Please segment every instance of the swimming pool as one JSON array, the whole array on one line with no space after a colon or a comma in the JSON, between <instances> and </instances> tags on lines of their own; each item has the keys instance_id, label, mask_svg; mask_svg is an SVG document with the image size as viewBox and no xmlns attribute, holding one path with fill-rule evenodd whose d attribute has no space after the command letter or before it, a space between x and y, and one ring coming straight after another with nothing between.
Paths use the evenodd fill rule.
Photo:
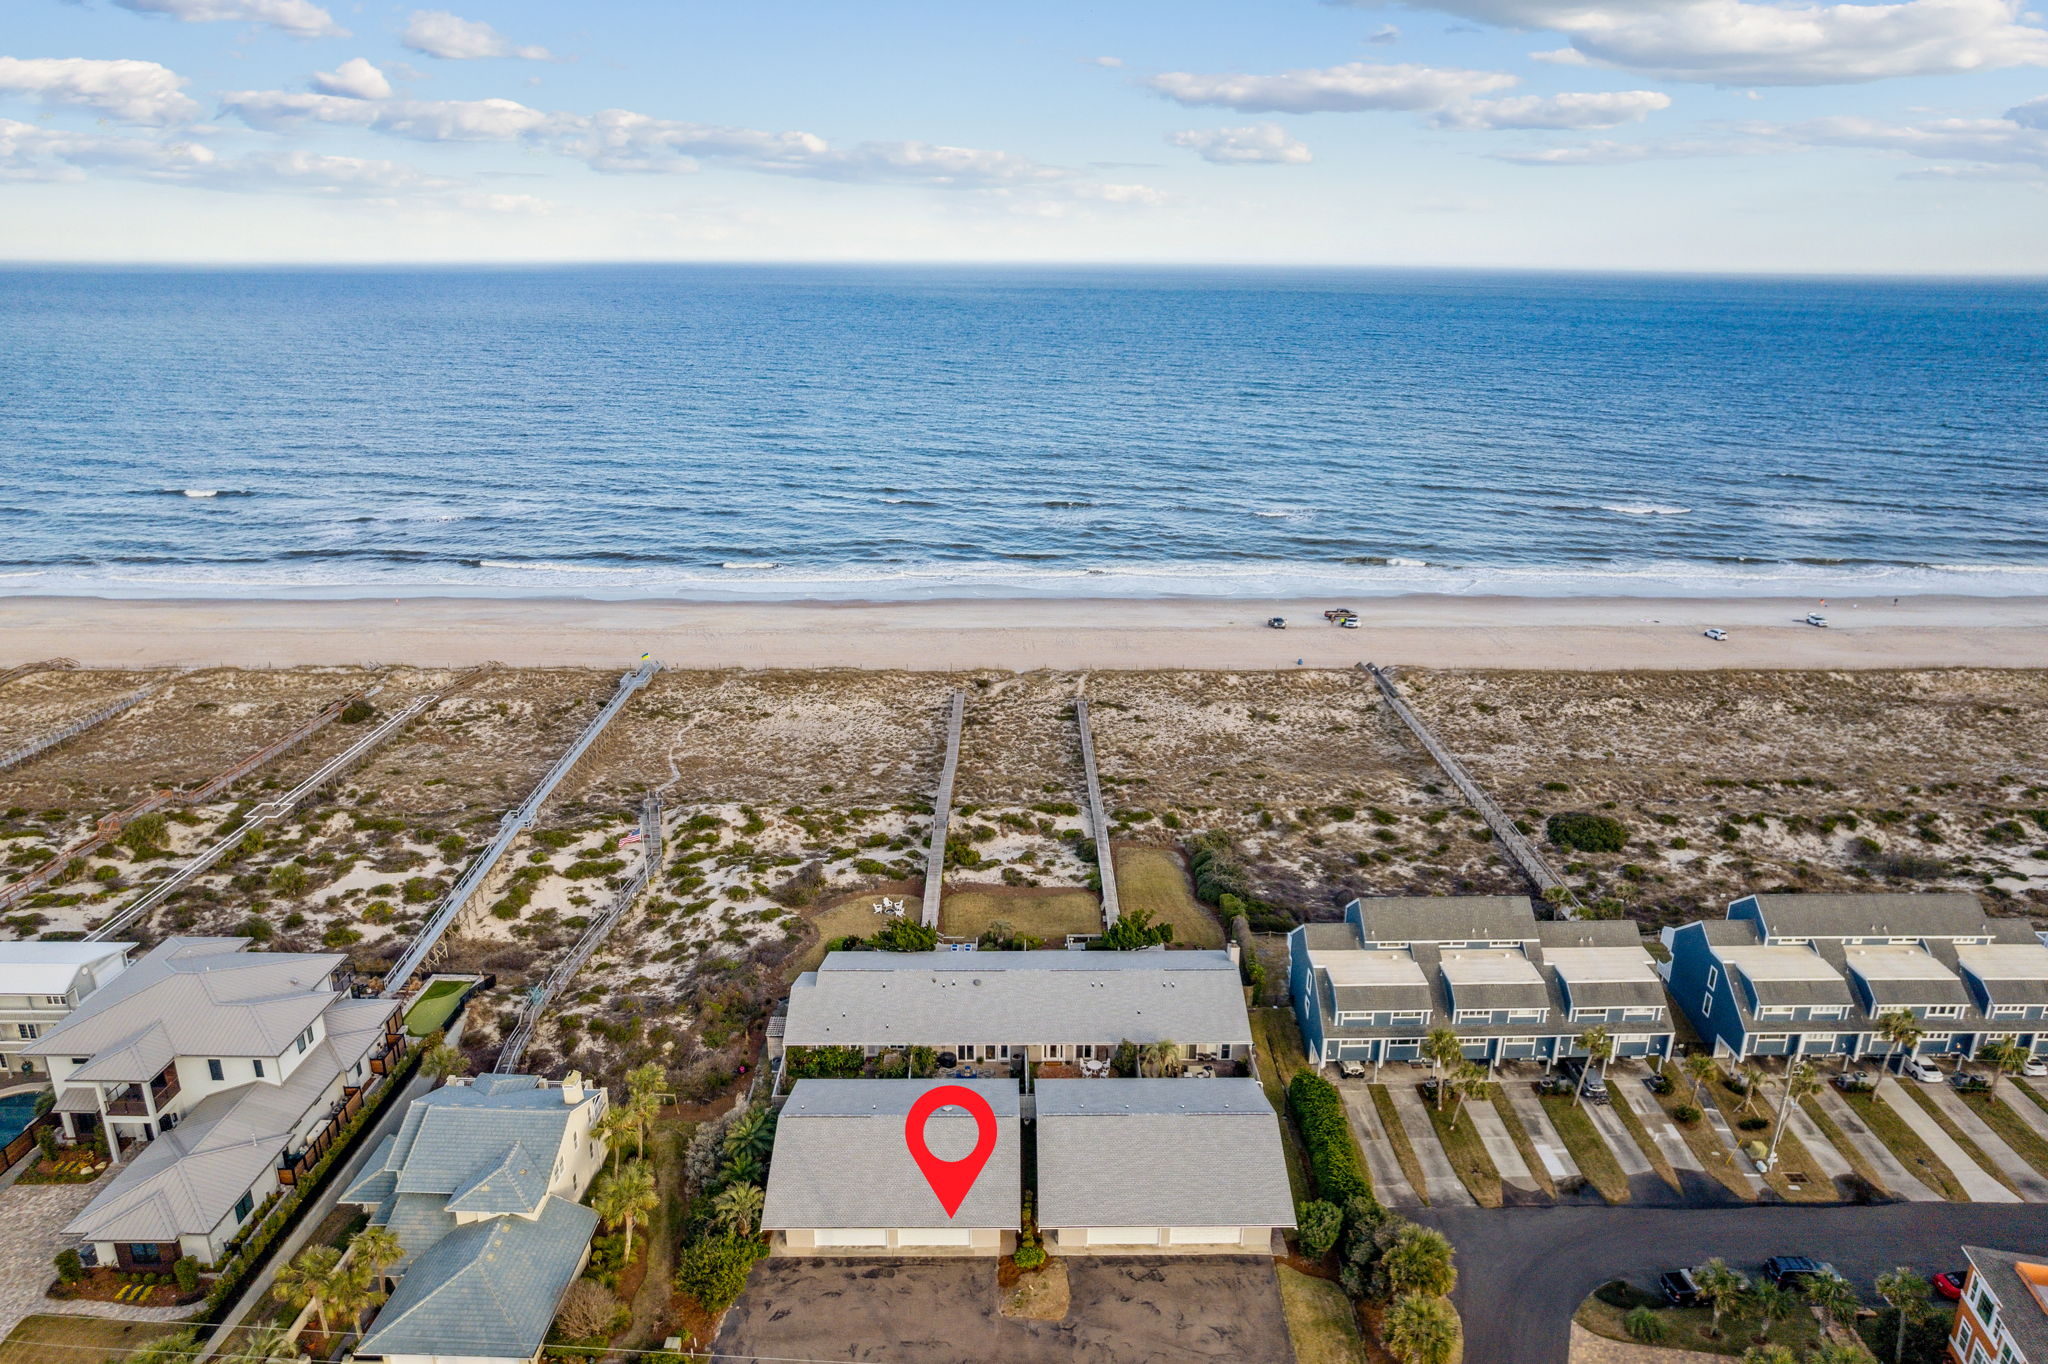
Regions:
<instances>
[{"instance_id":1,"label":"swimming pool","mask_svg":"<svg viewBox=\"0 0 2048 1364\"><path fill-rule=\"evenodd\" d=\"M0 1097L0 1146L12 1140L22 1132L33 1119L40 1092L23 1092L18 1094Z\"/></svg>"}]
</instances>

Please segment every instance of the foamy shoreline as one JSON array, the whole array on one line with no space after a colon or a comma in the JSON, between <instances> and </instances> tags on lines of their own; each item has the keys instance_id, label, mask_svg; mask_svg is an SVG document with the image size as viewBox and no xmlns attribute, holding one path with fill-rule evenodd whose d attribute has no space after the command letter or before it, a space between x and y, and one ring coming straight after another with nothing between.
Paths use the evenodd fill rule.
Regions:
<instances>
[{"instance_id":1,"label":"foamy shoreline","mask_svg":"<svg viewBox=\"0 0 2048 1364\"><path fill-rule=\"evenodd\" d=\"M2048 667L2048 597L1905 596L1896 598L1743 598L1727 599L1416 596L1345 600L1069 599L753 603L504 597L312 600L0 597L0 667L47 657L71 657L88 666L293 666L374 662L459 666L492 660L526 666L621 666L649 651L673 667L1109 669L1349 667L1361 661L1422 666L1588 669ZM1337 605L1359 610L1360 630L1327 625L1321 612ZM1828 630L1802 623L1813 611L1825 611ZM1703 638L1709 626L1729 631L1725 643ZM1263 624L1277 614L1290 622L1283 632Z\"/></svg>"}]
</instances>

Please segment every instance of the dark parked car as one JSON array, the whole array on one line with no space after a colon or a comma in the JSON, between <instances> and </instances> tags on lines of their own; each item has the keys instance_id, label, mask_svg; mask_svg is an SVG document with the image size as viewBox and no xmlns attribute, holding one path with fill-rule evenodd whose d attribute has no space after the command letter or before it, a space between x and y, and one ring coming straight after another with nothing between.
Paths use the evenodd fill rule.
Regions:
<instances>
[{"instance_id":1,"label":"dark parked car","mask_svg":"<svg viewBox=\"0 0 2048 1364\"><path fill-rule=\"evenodd\" d=\"M1660 1290L1667 1301L1673 1306L1684 1307L1699 1306L1703 1299L1700 1290L1690 1270L1681 1268L1660 1274L1657 1281Z\"/></svg>"},{"instance_id":2,"label":"dark parked car","mask_svg":"<svg viewBox=\"0 0 2048 1364\"><path fill-rule=\"evenodd\" d=\"M1991 1087L1990 1079L1978 1074L1958 1072L1948 1077L1950 1085L1959 1092L1968 1093L1988 1091Z\"/></svg>"},{"instance_id":3,"label":"dark parked car","mask_svg":"<svg viewBox=\"0 0 2048 1364\"><path fill-rule=\"evenodd\" d=\"M1836 1075L1832 1081L1837 1087L1845 1092L1869 1092L1876 1088L1878 1080L1876 1076L1866 1070L1857 1070Z\"/></svg>"},{"instance_id":4,"label":"dark parked car","mask_svg":"<svg viewBox=\"0 0 2048 1364\"><path fill-rule=\"evenodd\" d=\"M1968 1274L1967 1268L1936 1274L1932 1280L1933 1289L1942 1297L1949 1300L1960 1300Z\"/></svg>"},{"instance_id":5,"label":"dark parked car","mask_svg":"<svg viewBox=\"0 0 2048 1364\"><path fill-rule=\"evenodd\" d=\"M1764 1262L1763 1275L1781 1288L1798 1288L1804 1280L1813 1278L1836 1277L1837 1273L1832 1265L1806 1256L1775 1256Z\"/></svg>"},{"instance_id":6,"label":"dark parked car","mask_svg":"<svg viewBox=\"0 0 2048 1364\"><path fill-rule=\"evenodd\" d=\"M1609 1101L1608 1088L1597 1067L1593 1067L1586 1060L1567 1060L1564 1065L1569 1091L1579 1089L1581 1076L1584 1072L1583 1097L1590 1102L1605 1104Z\"/></svg>"}]
</instances>

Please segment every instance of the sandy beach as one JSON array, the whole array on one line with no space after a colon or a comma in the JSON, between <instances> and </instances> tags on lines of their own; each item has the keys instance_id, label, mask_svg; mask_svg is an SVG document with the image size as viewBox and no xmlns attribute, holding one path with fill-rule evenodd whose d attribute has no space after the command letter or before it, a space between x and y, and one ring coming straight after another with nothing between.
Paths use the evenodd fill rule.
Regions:
<instances>
[{"instance_id":1,"label":"sandy beach","mask_svg":"<svg viewBox=\"0 0 2048 1364\"><path fill-rule=\"evenodd\" d=\"M1114 669L1347 667L1362 660L1415 666L1569 669L2048 667L2048 598L1919 597L1860 602L1774 599L1692 600L1417 596L1359 601L1053 600L841 604L442 598L355 600L130 600L0 597L0 667L60 655L90 666L289 666L383 662L455 667L493 660L517 666L618 665L649 651L672 667ZM1358 608L1361 629L1328 626L1321 612L1334 604ZM1825 611L1827 630L1802 623L1811 611ZM1703 638L1708 626L1729 631L1723 643ZM1285 632L1264 625L1276 614L1289 620Z\"/></svg>"}]
</instances>

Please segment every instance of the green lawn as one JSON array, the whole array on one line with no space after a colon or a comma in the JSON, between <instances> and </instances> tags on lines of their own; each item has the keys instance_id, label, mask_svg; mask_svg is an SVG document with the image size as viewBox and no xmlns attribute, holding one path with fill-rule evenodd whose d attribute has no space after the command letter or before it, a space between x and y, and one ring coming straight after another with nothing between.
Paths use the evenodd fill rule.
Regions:
<instances>
[{"instance_id":1,"label":"green lawn","mask_svg":"<svg viewBox=\"0 0 2048 1364\"><path fill-rule=\"evenodd\" d=\"M446 1026L458 1007L462 994L469 988L470 982L443 980L431 983L415 1001L406 1014L406 1029L413 1037L424 1037Z\"/></svg>"},{"instance_id":2,"label":"green lawn","mask_svg":"<svg viewBox=\"0 0 2048 1364\"><path fill-rule=\"evenodd\" d=\"M130 1352L177 1329L176 1324L122 1321L102 1318L59 1314L39 1314L26 1317L0 1343L0 1364L50 1364L56 1360L75 1359L84 1364L100 1364L125 1359Z\"/></svg>"},{"instance_id":3,"label":"green lawn","mask_svg":"<svg viewBox=\"0 0 2048 1364\"><path fill-rule=\"evenodd\" d=\"M1721 1142L1718 1132L1706 1118L1703 1110L1714 1101L1701 1087L1696 1101L1694 1081L1677 1068L1666 1068L1675 1081L1672 1092L1656 1097L1695 1155L1710 1174L1732 1193L1745 1199L1751 1197L1751 1186L1741 1178L1736 1162L1740 1157ZM1678 1121L1675 1110L1688 1106L1702 1109L1702 1114L1689 1124Z\"/></svg>"},{"instance_id":4,"label":"green lawn","mask_svg":"<svg viewBox=\"0 0 2048 1364\"><path fill-rule=\"evenodd\" d=\"M1814 1098L1808 1096L1802 1104L1808 1117L1848 1163L1856 1174L1875 1189L1884 1190L1886 1186L1875 1168L1871 1166L1861 1150L1852 1142Z\"/></svg>"},{"instance_id":5,"label":"green lawn","mask_svg":"<svg viewBox=\"0 0 2048 1364\"><path fill-rule=\"evenodd\" d=\"M1752 1345L1762 1343L1756 1332L1761 1323L1753 1316L1724 1313L1720 1336L1709 1335L1713 1315L1708 1308L1675 1308L1656 1304L1654 1311L1669 1330L1662 1347L1738 1357ZM1592 1333L1616 1340L1630 1340L1622 1322L1626 1310L1590 1295L1575 1314L1578 1323ZM1801 1355L1820 1340L1817 1320L1803 1307L1773 1325L1768 1342L1786 1345Z\"/></svg>"},{"instance_id":6,"label":"green lawn","mask_svg":"<svg viewBox=\"0 0 2048 1364\"><path fill-rule=\"evenodd\" d=\"M1306 1200L1310 1186L1301 1140L1287 1109L1286 1088L1293 1075L1307 1065L1297 1025L1291 1012L1284 1009L1257 1008L1250 1011L1260 1077L1268 1100L1279 1114L1291 1192L1296 1204Z\"/></svg>"},{"instance_id":7,"label":"green lawn","mask_svg":"<svg viewBox=\"0 0 2048 1364\"><path fill-rule=\"evenodd\" d=\"M2025 1088L2005 1079L1999 1084L1996 1094L1974 1093L1961 1095L1963 1102L1970 1107L2018 1154L2038 1171L2048 1174L2048 1142L2008 1106L2013 1103L2025 1103L2027 1099L2015 1097L2015 1092Z\"/></svg>"},{"instance_id":8,"label":"green lawn","mask_svg":"<svg viewBox=\"0 0 2048 1364\"><path fill-rule=\"evenodd\" d=\"M1626 1101L1616 1097L1610 1105L1610 1109L1628 1130L1656 1173L1670 1185L1675 1192L1682 1192L1680 1181L1664 1152L1651 1137L1643 1122ZM1634 1083L1633 1077L1623 1077L1610 1083L1610 1091L1624 1083Z\"/></svg>"},{"instance_id":9,"label":"green lawn","mask_svg":"<svg viewBox=\"0 0 2048 1364\"><path fill-rule=\"evenodd\" d=\"M1872 1093L1851 1093L1843 1094L1844 1100L1855 1110L1865 1123L1892 1151L1907 1169L1930 1188L1952 1202L1970 1202L1960 1183L1944 1164L1889 1106Z\"/></svg>"},{"instance_id":10,"label":"green lawn","mask_svg":"<svg viewBox=\"0 0 2048 1364\"><path fill-rule=\"evenodd\" d=\"M1218 949L1225 945L1225 929L1211 910L1196 899L1180 853L1156 846L1118 842L1112 848L1119 902L1122 911L1148 910L1154 923L1169 923L1174 926L1176 943L1190 947Z\"/></svg>"},{"instance_id":11,"label":"green lawn","mask_svg":"<svg viewBox=\"0 0 2048 1364\"><path fill-rule=\"evenodd\" d=\"M1503 1202L1502 1180L1470 1117L1459 1113L1457 1099L1453 1096L1447 1098L1445 1108L1440 1112L1434 1103L1424 1101L1431 1123L1450 1162L1476 1201L1483 1207L1500 1207ZM1483 1103L1488 1101L1482 1098L1471 1102Z\"/></svg>"},{"instance_id":12,"label":"green lawn","mask_svg":"<svg viewBox=\"0 0 2048 1364\"><path fill-rule=\"evenodd\" d=\"M1372 1084L1369 1089L1379 1120L1412 1191L1426 1204L1429 1202L1423 1169L1402 1125L1392 1099L1383 1084Z\"/></svg>"},{"instance_id":13,"label":"green lawn","mask_svg":"<svg viewBox=\"0 0 2048 1364\"><path fill-rule=\"evenodd\" d=\"M979 886L948 891L941 901L940 929L944 934L976 939L997 922L1009 923L1016 932L1041 939L1049 948L1061 947L1067 934L1100 934L1104 927L1102 907L1096 892L1078 888Z\"/></svg>"},{"instance_id":14,"label":"green lawn","mask_svg":"<svg viewBox=\"0 0 2048 1364\"><path fill-rule=\"evenodd\" d=\"M1611 1203L1630 1202L1631 1192L1626 1177L1605 1140L1569 1094L1538 1096L1553 1126L1587 1180Z\"/></svg>"},{"instance_id":15,"label":"green lawn","mask_svg":"<svg viewBox=\"0 0 2048 1364\"><path fill-rule=\"evenodd\" d=\"M1277 1269L1281 1299L1296 1364L1364 1364L1365 1350L1351 1302L1336 1283L1306 1274L1283 1263Z\"/></svg>"}]
</instances>

